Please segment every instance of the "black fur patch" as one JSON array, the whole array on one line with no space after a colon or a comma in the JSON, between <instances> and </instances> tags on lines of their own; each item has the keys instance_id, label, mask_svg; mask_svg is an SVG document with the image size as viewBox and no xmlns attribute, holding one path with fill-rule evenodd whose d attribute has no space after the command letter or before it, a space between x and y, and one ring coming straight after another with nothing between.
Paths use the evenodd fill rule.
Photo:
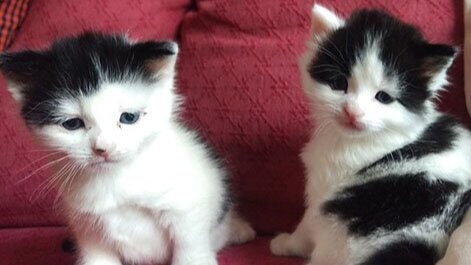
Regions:
<instances>
[{"instance_id":1,"label":"black fur patch","mask_svg":"<svg viewBox=\"0 0 471 265\"><path fill-rule=\"evenodd\" d=\"M438 251L434 248L430 246L423 242L415 241L407 241L403 241L395 242L385 246L384 248L380 250L375 253L364 262L359 265L435 265L439 258Z\"/></svg>"},{"instance_id":2,"label":"black fur patch","mask_svg":"<svg viewBox=\"0 0 471 265\"><path fill-rule=\"evenodd\" d=\"M366 171L379 165L384 165L389 163L412 159L418 159L429 154L441 153L448 150L452 147L457 135L455 128L458 124L454 119L446 115L440 117L425 130L418 140L407 145L390 153L368 166L360 170L358 173L360 175L366 172Z\"/></svg>"},{"instance_id":3,"label":"black fur patch","mask_svg":"<svg viewBox=\"0 0 471 265\"><path fill-rule=\"evenodd\" d=\"M448 201L449 196L457 190L458 185L452 182L443 181L431 182L427 180L425 174L396 175L384 176L379 179L372 180L364 184L348 187L336 194L334 198L324 203L322 209L324 214L328 214L335 215L346 223L351 234L362 236L366 236L380 228L392 231L420 221L424 219L438 214L442 212Z\"/></svg>"},{"instance_id":4,"label":"black fur patch","mask_svg":"<svg viewBox=\"0 0 471 265\"><path fill-rule=\"evenodd\" d=\"M379 56L386 68L386 75L397 77L400 81L399 88L400 92L397 100L409 110L418 113L423 111L425 102L432 96L428 88L428 84L432 76L446 67L455 54L455 49L447 45L428 44L418 29L402 22L383 11L375 10L358 10L346 21L345 26L334 31L324 40L320 44L317 55L308 70L311 76L319 82L329 84L339 76L350 77L352 68L358 60L370 46L372 40L379 44Z\"/></svg>"},{"instance_id":5,"label":"black fur patch","mask_svg":"<svg viewBox=\"0 0 471 265\"><path fill-rule=\"evenodd\" d=\"M109 36L97 33L88 32L76 37L65 38L54 43L49 49L42 51L24 51L16 53L4 53L0 55L0 69L9 80L21 85L24 99L22 114L28 124L41 125L56 123L59 117L54 116L58 98L73 98L80 94L85 95L91 94L97 90L102 79L106 79L110 81L119 81L136 78L145 81L153 81L151 70L147 65L148 61L175 54L176 50L171 42L157 42L151 41L132 44L125 38L119 35Z\"/></svg>"},{"instance_id":6,"label":"black fur patch","mask_svg":"<svg viewBox=\"0 0 471 265\"><path fill-rule=\"evenodd\" d=\"M228 213L229 211L233 206L234 205L232 185L230 176L229 176L227 172L222 178L223 183L225 192L224 197L224 199L221 204L221 211L218 217L218 223L222 222Z\"/></svg>"},{"instance_id":7,"label":"black fur patch","mask_svg":"<svg viewBox=\"0 0 471 265\"><path fill-rule=\"evenodd\" d=\"M217 164L219 168L223 171L221 178L222 183L224 192L223 196L223 200L220 205L220 210L219 215L217 219L218 223L221 223L227 215L229 211L234 205L234 199L233 190L232 179L229 173L226 168L226 164L224 160L216 150L213 145L211 145L209 141L200 137L199 140L201 144L205 146L206 150L209 155L212 162Z\"/></svg>"}]
</instances>

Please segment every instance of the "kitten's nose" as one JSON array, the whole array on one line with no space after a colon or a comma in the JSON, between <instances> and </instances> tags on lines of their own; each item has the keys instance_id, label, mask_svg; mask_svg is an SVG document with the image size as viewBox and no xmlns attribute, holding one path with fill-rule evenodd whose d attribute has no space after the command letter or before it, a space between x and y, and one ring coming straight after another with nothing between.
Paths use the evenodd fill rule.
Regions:
<instances>
[{"instance_id":1,"label":"kitten's nose","mask_svg":"<svg viewBox=\"0 0 471 265\"><path fill-rule=\"evenodd\" d=\"M356 124L358 119L359 118L365 114L361 111L357 109L354 109L348 106L349 105L344 105L342 109L342 111L348 120L351 124Z\"/></svg>"},{"instance_id":2,"label":"kitten's nose","mask_svg":"<svg viewBox=\"0 0 471 265\"><path fill-rule=\"evenodd\" d=\"M108 158L109 154L107 151L107 150L100 148L94 147L93 150L94 153L98 156L104 157L106 159Z\"/></svg>"}]
</instances>

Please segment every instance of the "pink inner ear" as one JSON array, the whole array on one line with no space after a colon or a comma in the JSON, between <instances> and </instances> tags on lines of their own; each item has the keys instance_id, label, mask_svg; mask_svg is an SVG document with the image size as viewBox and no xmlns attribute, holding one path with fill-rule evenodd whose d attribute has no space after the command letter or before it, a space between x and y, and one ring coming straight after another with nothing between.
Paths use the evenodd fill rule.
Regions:
<instances>
[{"instance_id":1,"label":"pink inner ear","mask_svg":"<svg viewBox=\"0 0 471 265\"><path fill-rule=\"evenodd\" d=\"M316 35L320 35L325 34L330 30L328 26L322 21L317 18L318 19L314 18L312 22L312 26L313 34Z\"/></svg>"}]
</instances>

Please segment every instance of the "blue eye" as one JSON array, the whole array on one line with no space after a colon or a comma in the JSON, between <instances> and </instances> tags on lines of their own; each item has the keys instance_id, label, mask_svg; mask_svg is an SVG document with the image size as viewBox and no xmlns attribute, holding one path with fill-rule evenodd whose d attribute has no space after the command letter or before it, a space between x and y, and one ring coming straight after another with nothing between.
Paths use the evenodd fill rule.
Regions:
<instances>
[{"instance_id":1,"label":"blue eye","mask_svg":"<svg viewBox=\"0 0 471 265\"><path fill-rule=\"evenodd\" d=\"M120 122L124 124L133 124L137 122L140 116L140 114L139 112L131 113L127 112L123 112L120 117Z\"/></svg>"},{"instance_id":2,"label":"blue eye","mask_svg":"<svg viewBox=\"0 0 471 265\"><path fill-rule=\"evenodd\" d=\"M84 121L79 118L75 118L67 120L66 121L62 123L62 125L65 129L70 130L76 130L81 128L84 127Z\"/></svg>"}]
</instances>

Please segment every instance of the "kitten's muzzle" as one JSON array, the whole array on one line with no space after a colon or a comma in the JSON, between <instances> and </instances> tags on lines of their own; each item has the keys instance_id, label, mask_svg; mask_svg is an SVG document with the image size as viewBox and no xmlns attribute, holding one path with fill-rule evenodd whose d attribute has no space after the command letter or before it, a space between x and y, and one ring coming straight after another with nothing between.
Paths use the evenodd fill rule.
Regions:
<instances>
[{"instance_id":1,"label":"kitten's muzzle","mask_svg":"<svg viewBox=\"0 0 471 265\"><path fill-rule=\"evenodd\" d=\"M103 157L106 161L109 160L110 154L107 150L100 148L95 148L97 147L93 148L93 152L96 156Z\"/></svg>"},{"instance_id":2,"label":"kitten's muzzle","mask_svg":"<svg viewBox=\"0 0 471 265\"><path fill-rule=\"evenodd\" d=\"M358 120L365 114L360 110L354 109L348 106L349 105L344 105L342 108L342 113L344 118L341 123L345 126L350 129L360 130L364 129L364 125Z\"/></svg>"}]
</instances>

